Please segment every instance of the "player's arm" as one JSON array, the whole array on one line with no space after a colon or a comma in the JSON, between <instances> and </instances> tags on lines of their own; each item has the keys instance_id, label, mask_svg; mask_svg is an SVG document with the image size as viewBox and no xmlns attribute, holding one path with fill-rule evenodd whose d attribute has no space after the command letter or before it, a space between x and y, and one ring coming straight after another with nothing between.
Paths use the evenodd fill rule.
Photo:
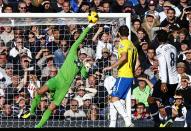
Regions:
<instances>
[{"instance_id":1,"label":"player's arm","mask_svg":"<svg viewBox=\"0 0 191 131\"><path fill-rule=\"evenodd\" d=\"M167 83L167 68L166 70L167 67L165 58L163 54L159 54L161 55L159 57L158 55L159 67L160 78L161 76L160 80L161 78L161 83Z\"/></svg>"},{"instance_id":2,"label":"player's arm","mask_svg":"<svg viewBox=\"0 0 191 131\"><path fill-rule=\"evenodd\" d=\"M160 76L161 84L160 88L163 93L164 91L164 93L168 91L166 83L167 83L167 74L168 76L167 71L167 64L165 59L164 52L160 52L159 56L158 54L157 56L159 63L159 72Z\"/></svg>"},{"instance_id":3,"label":"player's arm","mask_svg":"<svg viewBox=\"0 0 191 131\"><path fill-rule=\"evenodd\" d=\"M90 30L95 24L91 23L83 30L83 31L79 37L72 46L71 49L72 50L77 50L77 49L79 46L83 41Z\"/></svg>"},{"instance_id":4,"label":"player's arm","mask_svg":"<svg viewBox=\"0 0 191 131\"><path fill-rule=\"evenodd\" d=\"M135 72L136 71L140 65L140 61L138 56L138 52L136 58L135 70L134 68Z\"/></svg>"},{"instance_id":5,"label":"player's arm","mask_svg":"<svg viewBox=\"0 0 191 131\"><path fill-rule=\"evenodd\" d=\"M116 62L112 65L103 69L103 72L108 70L112 70L112 69L122 65L123 63L128 61L128 51L127 53L128 49L127 45L125 45L121 43L121 45L119 45L119 49L121 53L120 52L121 57L119 58L117 62Z\"/></svg>"},{"instance_id":6,"label":"player's arm","mask_svg":"<svg viewBox=\"0 0 191 131\"><path fill-rule=\"evenodd\" d=\"M88 72L86 67L84 66L83 65L80 72L82 77L85 79L88 77Z\"/></svg>"}]
</instances>

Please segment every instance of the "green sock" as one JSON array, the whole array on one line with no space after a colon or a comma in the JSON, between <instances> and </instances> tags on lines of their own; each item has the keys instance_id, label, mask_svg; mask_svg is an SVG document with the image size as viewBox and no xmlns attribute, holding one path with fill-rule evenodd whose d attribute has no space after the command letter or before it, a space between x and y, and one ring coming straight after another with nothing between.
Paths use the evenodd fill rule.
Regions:
<instances>
[{"instance_id":1,"label":"green sock","mask_svg":"<svg viewBox=\"0 0 191 131\"><path fill-rule=\"evenodd\" d=\"M41 120L40 120L39 124L34 127L36 128L42 128L43 126L48 120L51 115L52 111L49 109L47 109L44 113Z\"/></svg>"},{"instance_id":2,"label":"green sock","mask_svg":"<svg viewBox=\"0 0 191 131\"><path fill-rule=\"evenodd\" d=\"M34 114L36 108L40 102L41 98L41 95L36 95L34 99L32 101L30 112L32 114Z\"/></svg>"}]
</instances>

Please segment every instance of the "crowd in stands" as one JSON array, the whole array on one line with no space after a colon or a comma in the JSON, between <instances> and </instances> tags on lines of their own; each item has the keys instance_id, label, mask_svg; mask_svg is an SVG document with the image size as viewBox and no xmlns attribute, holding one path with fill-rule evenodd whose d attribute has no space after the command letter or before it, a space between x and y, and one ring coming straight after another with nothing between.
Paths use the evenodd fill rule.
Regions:
<instances>
[{"instance_id":1,"label":"crowd in stands","mask_svg":"<svg viewBox=\"0 0 191 131\"><path fill-rule=\"evenodd\" d=\"M185 126L190 126L191 122L191 54L191 0L38 0L0 0L0 13L84 13L89 11L92 7L101 13L131 13L131 40L136 47L138 51L141 64L139 68L134 72L135 76L134 84L132 88L132 120L153 120L149 112L147 98L152 95L155 85L159 79L158 68L158 61L156 57L156 49L159 45L156 35L156 31L163 30L169 33L168 42L176 47L178 54L177 63L177 70L179 77L178 85L174 96L171 100L171 108L178 111L175 121L185 121ZM86 25L64 25L60 26L31 26L23 28L21 27L1 27L0 31L0 114L1 118L13 117L22 119L22 115L29 110L31 101L35 94L35 90L43 85L47 80L56 75L63 63L71 46L78 37ZM111 93L107 86L111 83L105 81L105 76L116 76L116 70L103 74L102 69L110 65L118 59L117 46L120 41L118 36L111 36L112 32L111 25L98 25L88 34L87 38L80 47L79 52L81 57L86 65L90 67L88 79L83 79L79 74L75 79L67 95L59 108L54 111L53 118L62 118L68 120L77 117L90 120L101 120L108 119L107 113L108 111L109 94ZM36 112L36 116L41 118L43 112L51 100L49 99L52 94L51 91L43 97L39 106ZM159 109L161 111L164 107Z\"/></svg>"}]
</instances>

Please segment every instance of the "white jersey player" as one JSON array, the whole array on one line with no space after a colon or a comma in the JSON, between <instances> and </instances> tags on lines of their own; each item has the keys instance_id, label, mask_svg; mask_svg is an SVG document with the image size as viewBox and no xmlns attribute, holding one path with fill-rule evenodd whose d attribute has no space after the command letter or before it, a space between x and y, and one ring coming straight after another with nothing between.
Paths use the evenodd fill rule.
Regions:
<instances>
[{"instance_id":1,"label":"white jersey player","mask_svg":"<svg viewBox=\"0 0 191 131\"><path fill-rule=\"evenodd\" d=\"M176 68L177 53L176 49L173 45L166 43L168 44L161 44L156 50L157 60L158 58L159 64L159 76L162 83L173 84L177 84L178 80L178 74Z\"/></svg>"}]
</instances>

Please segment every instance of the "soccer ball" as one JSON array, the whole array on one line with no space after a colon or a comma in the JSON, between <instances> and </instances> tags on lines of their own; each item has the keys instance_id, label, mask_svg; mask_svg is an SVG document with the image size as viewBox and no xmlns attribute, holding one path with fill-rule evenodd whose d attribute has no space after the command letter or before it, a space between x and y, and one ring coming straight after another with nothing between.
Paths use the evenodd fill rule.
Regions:
<instances>
[{"instance_id":1,"label":"soccer ball","mask_svg":"<svg viewBox=\"0 0 191 131\"><path fill-rule=\"evenodd\" d=\"M99 19L99 17L96 11L91 11L88 15L88 19L89 23L96 23Z\"/></svg>"}]
</instances>

